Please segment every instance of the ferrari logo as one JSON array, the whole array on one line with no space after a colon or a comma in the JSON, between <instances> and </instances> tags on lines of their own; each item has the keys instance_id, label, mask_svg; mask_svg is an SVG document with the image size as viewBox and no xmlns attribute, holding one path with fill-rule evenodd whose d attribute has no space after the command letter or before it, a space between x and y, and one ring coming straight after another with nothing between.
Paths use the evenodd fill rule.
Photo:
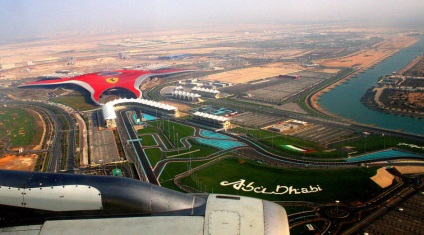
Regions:
<instances>
[{"instance_id":1,"label":"ferrari logo","mask_svg":"<svg viewBox=\"0 0 424 235\"><path fill-rule=\"evenodd\" d=\"M106 81L107 82L112 84L118 82L119 79L117 78L107 78Z\"/></svg>"}]
</instances>

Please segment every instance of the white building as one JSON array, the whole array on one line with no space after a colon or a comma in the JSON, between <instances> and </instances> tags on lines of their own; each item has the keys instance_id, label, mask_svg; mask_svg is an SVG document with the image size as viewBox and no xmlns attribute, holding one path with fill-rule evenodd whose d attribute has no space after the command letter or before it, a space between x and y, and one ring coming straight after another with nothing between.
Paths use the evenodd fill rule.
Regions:
<instances>
[{"instance_id":1,"label":"white building","mask_svg":"<svg viewBox=\"0 0 424 235\"><path fill-rule=\"evenodd\" d=\"M152 113L157 113L158 110L160 115L166 114L171 116L178 117L179 115L177 107L158 102L150 100L140 99L133 99L121 98L123 99L118 99L107 103L102 106L102 113L105 121L108 128L115 128L116 126L115 120L117 117L114 108L115 105L127 103L128 104L139 104L142 106L143 110Z\"/></svg>"},{"instance_id":2,"label":"white building","mask_svg":"<svg viewBox=\"0 0 424 235\"><path fill-rule=\"evenodd\" d=\"M201 123L215 127L222 128L226 130L229 129L230 125L230 119L226 117L219 116L201 112L197 112L193 113L193 120L197 121Z\"/></svg>"},{"instance_id":3,"label":"white building","mask_svg":"<svg viewBox=\"0 0 424 235\"><path fill-rule=\"evenodd\" d=\"M211 89L195 86L197 87L193 87L192 90L198 92L199 94L203 96L215 98L219 98L220 91L219 91L215 89Z\"/></svg>"},{"instance_id":4,"label":"white building","mask_svg":"<svg viewBox=\"0 0 424 235\"><path fill-rule=\"evenodd\" d=\"M171 92L172 97L178 99L185 100L193 102L198 102L201 95L194 93L186 92L182 90L175 90Z\"/></svg>"}]
</instances>

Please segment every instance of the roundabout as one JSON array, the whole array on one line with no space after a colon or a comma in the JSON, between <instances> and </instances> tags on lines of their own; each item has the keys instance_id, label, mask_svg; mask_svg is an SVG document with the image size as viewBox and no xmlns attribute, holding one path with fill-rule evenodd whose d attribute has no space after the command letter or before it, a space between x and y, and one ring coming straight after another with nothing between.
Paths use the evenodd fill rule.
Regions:
<instances>
[{"instance_id":1,"label":"roundabout","mask_svg":"<svg viewBox=\"0 0 424 235\"><path fill-rule=\"evenodd\" d=\"M331 207L324 208L323 213L327 216L332 219L345 219L349 217L352 213L350 213L349 209L345 207L336 206L336 207L333 206Z\"/></svg>"}]
</instances>

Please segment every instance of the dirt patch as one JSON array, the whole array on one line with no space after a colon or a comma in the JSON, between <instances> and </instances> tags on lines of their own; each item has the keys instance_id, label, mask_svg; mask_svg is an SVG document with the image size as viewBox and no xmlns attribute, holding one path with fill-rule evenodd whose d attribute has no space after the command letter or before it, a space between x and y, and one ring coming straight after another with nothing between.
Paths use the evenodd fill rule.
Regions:
<instances>
[{"instance_id":1,"label":"dirt patch","mask_svg":"<svg viewBox=\"0 0 424 235\"><path fill-rule=\"evenodd\" d=\"M251 81L266 78L277 76L281 74L285 74L297 72L303 70L303 69L300 65L292 63L272 63L261 66L234 70L215 74L205 77L205 80L226 82L235 83L235 84L248 82Z\"/></svg>"},{"instance_id":2,"label":"dirt patch","mask_svg":"<svg viewBox=\"0 0 424 235\"><path fill-rule=\"evenodd\" d=\"M319 72L324 73L335 74L339 72L341 70L339 69L334 69L324 68L326 69L321 69L311 70L314 72Z\"/></svg>"},{"instance_id":3,"label":"dirt patch","mask_svg":"<svg viewBox=\"0 0 424 235\"><path fill-rule=\"evenodd\" d=\"M317 63L325 66L344 67L361 67L372 64L376 61L381 59L387 56L388 53L392 53L395 51L389 50L367 50L365 51L361 51L352 55L344 57L332 59L329 59L317 61Z\"/></svg>"},{"instance_id":4,"label":"dirt patch","mask_svg":"<svg viewBox=\"0 0 424 235\"><path fill-rule=\"evenodd\" d=\"M35 154L31 154L22 156L10 155L6 154L4 158L0 158L0 169L11 170L15 170L32 171L34 170L36 159L37 161L37 155Z\"/></svg>"},{"instance_id":5,"label":"dirt patch","mask_svg":"<svg viewBox=\"0 0 424 235\"><path fill-rule=\"evenodd\" d=\"M391 55L400 49L410 46L415 43L418 39L413 37L395 36L385 38L385 41L373 46L373 48L368 50L363 50L347 56L338 58L319 60L315 62L327 66L332 66L336 67L340 66L345 67L358 67L358 68L371 66L372 65Z\"/></svg>"},{"instance_id":6,"label":"dirt patch","mask_svg":"<svg viewBox=\"0 0 424 235\"><path fill-rule=\"evenodd\" d=\"M399 49L411 46L412 45L420 39L410 36L393 36L391 37L387 37L385 41L380 43L378 46L380 48L384 48L384 49L388 48L393 49Z\"/></svg>"},{"instance_id":7,"label":"dirt patch","mask_svg":"<svg viewBox=\"0 0 424 235\"><path fill-rule=\"evenodd\" d=\"M409 103L413 104L418 108L424 108L424 93L420 92L412 92L408 94L408 97Z\"/></svg>"},{"instance_id":8,"label":"dirt patch","mask_svg":"<svg viewBox=\"0 0 424 235\"><path fill-rule=\"evenodd\" d=\"M382 188L385 188L391 185L392 185L394 177L391 173L389 173L384 167L377 170L377 174L375 176L371 177L371 181L372 180L376 183Z\"/></svg>"}]
</instances>

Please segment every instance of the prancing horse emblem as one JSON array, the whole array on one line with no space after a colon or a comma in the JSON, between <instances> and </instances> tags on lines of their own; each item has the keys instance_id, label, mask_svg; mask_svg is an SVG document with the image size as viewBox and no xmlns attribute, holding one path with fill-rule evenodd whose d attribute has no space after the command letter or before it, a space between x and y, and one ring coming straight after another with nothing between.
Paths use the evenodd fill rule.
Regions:
<instances>
[{"instance_id":1,"label":"prancing horse emblem","mask_svg":"<svg viewBox=\"0 0 424 235\"><path fill-rule=\"evenodd\" d=\"M118 82L119 79L117 78L108 78L105 80L109 83L114 83Z\"/></svg>"}]
</instances>

